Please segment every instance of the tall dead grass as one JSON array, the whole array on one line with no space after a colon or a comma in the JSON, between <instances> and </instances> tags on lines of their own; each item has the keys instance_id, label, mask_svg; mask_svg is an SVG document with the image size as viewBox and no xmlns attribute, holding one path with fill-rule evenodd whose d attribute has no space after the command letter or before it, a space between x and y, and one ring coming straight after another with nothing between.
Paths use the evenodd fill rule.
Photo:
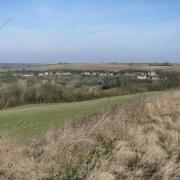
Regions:
<instances>
[{"instance_id":1,"label":"tall dead grass","mask_svg":"<svg viewBox=\"0 0 180 180\"><path fill-rule=\"evenodd\" d=\"M142 179L161 180L180 179L180 96L179 92L172 92L160 97L147 98L142 97L132 104L127 106L117 105L108 110L99 113L89 118L66 127L62 130L56 131L49 131L43 139L35 141L30 145L15 144L9 140L1 138L0 147L0 179L24 180L41 179L85 179L89 180Z\"/></svg>"}]
</instances>

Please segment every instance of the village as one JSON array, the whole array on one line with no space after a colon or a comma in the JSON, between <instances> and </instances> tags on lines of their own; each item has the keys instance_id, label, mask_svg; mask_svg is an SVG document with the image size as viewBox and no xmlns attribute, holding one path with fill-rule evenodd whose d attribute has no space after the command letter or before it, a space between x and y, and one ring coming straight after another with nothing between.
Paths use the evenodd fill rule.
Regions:
<instances>
[{"instance_id":1,"label":"village","mask_svg":"<svg viewBox=\"0 0 180 180\"><path fill-rule=\"evenodd\" d=\"M130 71L126 70L128 71L111 72L97 71L90 71L74 72L63 72L55 71L37 72L20 72L16 73L12 72L13 73L7 73L14 77L22 77L24 78L39 77L45 78L50 77L65 77L72 76L75 74L77 74L81 76L82 77L109 77L118 76L127 77L140 80L152 80L157 81L155 80L160 80L158 73L154 71ZM5 76L7 74L5 73L1 73L0 76L1 77Z\"/></svg>"}]
</instances>

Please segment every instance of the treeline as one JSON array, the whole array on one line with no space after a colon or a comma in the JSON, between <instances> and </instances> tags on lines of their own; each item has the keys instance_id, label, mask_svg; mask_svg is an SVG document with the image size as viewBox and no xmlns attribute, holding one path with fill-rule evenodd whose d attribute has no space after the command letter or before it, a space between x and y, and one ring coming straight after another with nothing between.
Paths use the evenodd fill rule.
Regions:
<instances>
[{"instance_id":1,"label":"treeline","mask_svg":"<svg viewBox=\"0 0 180 180\"><path fill-rule=\"evenodd\" d=\"M0 92L0 109L5 109L9 107L12 107L25 104L46 103L70 102L95 99L109 96L116 95L117 94L112 94L106 93L102 91L94 92L88 92L84 90L80 91L76 91L73 89L65 89L60 86L61 85L50 83L52 82L48 82L42 83L44 82L35 83L35 84L27 82L27 80L18 80L16 83L8 85L1 87Z\"/></svg>"},{"instance_id":2,"label":"treeline","mask_svg":"<svg viewBox=\"0 0 180 180\"><path fill-rule=\"evenodd\" d=\"M105 77L100 84L98 84L101 88L97 90L93 91L87 91L87 89L79 88L77 91L76 88L66 88L52 81L40 80L39 81L35 80L18 79L18 80L12 83L6 84L1 82L0 91L0 109L5 109L9 107L12 107L25 104L44 103L72 102L78 101L95 99L105 97L111 96L128 94L140 92L156 91L169 89L170 88L175 88L180 86L180 73L174 72L158 72L160 80L153 81L151 80L138 80L131 77L123 77L119 76L109 77ZM96 83L88 82L93 86L98 83L96 79ZM114 88L118 88L118 91L110 90Z\"/></svg>"},{"instance_id":3,"label":"treeline","mask_svg":"<svg viewBox=\"0 0 180 180\"><path fill-rule=\"evenodd\" d=\"M138 80L137 78L124 76L125 77L120 76L112 77L107 77L103 80L102 87L104 90L113 88L118 87L124 91L128 93L146 92L151 91L158 91L165 90L167 89L180 87L180 73L178 72L168 72L160 71L158 72L159 80L152 80L148 79L144 80Z\"/></svg>"}]
</instances>

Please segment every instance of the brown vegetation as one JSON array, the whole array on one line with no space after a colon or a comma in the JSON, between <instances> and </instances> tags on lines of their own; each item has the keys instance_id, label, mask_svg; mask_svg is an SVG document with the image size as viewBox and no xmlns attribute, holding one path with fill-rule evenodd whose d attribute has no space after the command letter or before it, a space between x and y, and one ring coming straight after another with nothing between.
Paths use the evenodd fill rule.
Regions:
<instances>
[{"instance_id":1,"label":"brown vegetation","mask_svg":"<svg viewBox=\"0 0 180 180\"><path fill-rule=\"evenodd\" d=\"M160 97L149 98L141 97L133 104L127 106L117 105L107 111L102 112L82 121L69 126L66 128L57 132L52 131L47 133L44 139L35 141L30 145L18 145L1 137L0 148L0 179L24 180L29 179L80 179L95 180L136 179L167 180L172 179L176 180L180 179L180 96L179 92L170 92L165 94Z\"/></svg>"},{"instance_id":2,"label":"brown vegetation","mask_svg":"<svg viewBox=\"0 0 180 180\"><path fill-rule=\"evenodd\" d=\"M157 70L174 71L178 71L178 73L180 69L180 65L178 64L170 65L172 66L166 65L161 66L163 65L154 64L156 65L140 64L123 64L113 63L111 64L54 64L44 65L32 68L30 69L35 70L72 70L80 70L89 71L98 70L111 71L128 70L126 69L139 70Z\"/></svg>"}]
</instances>

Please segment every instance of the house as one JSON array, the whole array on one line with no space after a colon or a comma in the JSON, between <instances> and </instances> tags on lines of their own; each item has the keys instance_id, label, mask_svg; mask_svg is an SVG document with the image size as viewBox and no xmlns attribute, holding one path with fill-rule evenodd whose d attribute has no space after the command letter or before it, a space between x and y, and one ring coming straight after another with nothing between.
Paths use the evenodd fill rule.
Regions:
<instances>
[{"instance_id":1,"label":"house","mask_svg":"<svg viewBox=\"0 0 180 180\"><path fill-rule=\"evenodd\" d=\"M57 72L55 74L56 76L60 76L64 74L63 73Z\"/></svg>"},{"instance_id":2,"label":"house","mask_svg":"<svg viewBox=\"0 0 180 180\"><path fill-rule=\"evenodd\" d=\"M97 72L93 72L92 75L93 76L97 76L99 74Z\"/></svg>"},{"instance_id":3,"label":"house","mask_svg":"<svg viewBox=\"0 0 180 180\"><path fill-rule=\"evenodd\" d=\"M113 71L112 73L109 73L109 76L114 76L114 75Z\"/></svg>"},{"instance_id":4,"label":"house","mask_svg":"<svg viewBox=\"0 0 180 180\"><path fill-rule=\"evenodd\" d=\"M151 80L159 80L158 74L155 72L149 72L148 75Z\"/></svg>"},{"instance_id":5,"label":"house","mask_svg":"<svg viewBox=\"0 0 180 180\"><path fill-rule=\"evenodd\" d=\"M38 76L43 77L44 75L45 74L39 73Z\"/></svg>"},{"instance_id":6,"label":"house","mask_svg":"<svg viewBox=\"0 0 180 180\"><path fill-rule=\"evenodd\" d=\"M99 74L100 77L104 77L108 75L107 74L102 72L100 73Z\"/></svg>"},{"instance_id":7,"label":"house","mask_svg":"<svg viewBox=\"0 0 180 180\"><path fill-rule=\"evenodd\" d=\"M44 74L45 76L49 76L49 72L45 72Z\"/></svg>"},{"instance_id":8,"label":"house","mask_svg":"<svg viewBox=\"0 0 180 180\"><path fill-rule=\"evenodd\" d=\"M141 75L137 76L137 79L142 80L146 80L147 78L147 76L145 75Z\"/></svg>"},{"instance_id":9,"label":"house","mask_svg":"<svg viewBox=\"0 0 180 180\"><path fill-rule=\"evenodd\" d=\"M85 72L84 71L83 76L90 76L91 74L91 72Z\"/></svg>"},{"instance_id":10,"label":"house","mask_svg":"<svg viewBox=\"0 0 180 180\"><path fill-rule=\"evenodd\" d=\"M65 76L71 76L73 74L69 72L66 72L62 74Z\"/></svg>"},{"instance_id":11,"label":"house","mask_svg":"<svg viewBox=\"0 0 180 180\"><path fill-rule=\"evenodd\" d=\"M34 75L32 74L23 74L23 77L34 77Z\"/></svg>"},{"instance_id":12,"label":"house","mask_svg":"<svg viewBox=\"0 0 180 180\"><path fill-rule=\"evenodd\" d=\"M135 73L132 73L126 72L125 71L124 76L129 77L134 77L135 75Z\"/></svg>"},{"instance_id":13,"label":"house","mask_svg":"<svg viewBox=\"0 0 180 180\"><path fill-rule=\"evenodd\" d=\"M158 77L152 77L152 80L157 81L155 80L160 80L160 78Z\"/></svg>"}]
</instances>

